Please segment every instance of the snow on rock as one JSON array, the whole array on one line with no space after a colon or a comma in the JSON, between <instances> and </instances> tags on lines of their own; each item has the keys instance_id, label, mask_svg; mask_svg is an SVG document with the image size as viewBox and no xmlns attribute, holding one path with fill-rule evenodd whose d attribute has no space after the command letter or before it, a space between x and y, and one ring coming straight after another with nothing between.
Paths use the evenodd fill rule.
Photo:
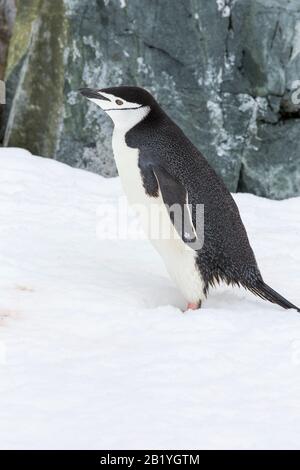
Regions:
<instances>
[{"instance_id":1,"label":"snow on rock","mask_svg":"<svg viewBox=\"0 0 300 470\"><path fill-rule=\"evenodd\" d=\"M223 287L213 291L201 310L182 314L183 299L167 275L161 260L146 240L107 240L99 238L99 207L108 201L115 206L121 194L119 179L108 179L15 149L0 149L0 448L44 449L163 448L183 449L208 448L300 448L300 316L294 311L285 311L254 297L242 290ZM299 278L300 274L300 198L276 202L241 193L236 198L266 281L293 302L300 304ZM100 221L105 232L112 220L108 217Z\"/></svg>"}]
</instances>

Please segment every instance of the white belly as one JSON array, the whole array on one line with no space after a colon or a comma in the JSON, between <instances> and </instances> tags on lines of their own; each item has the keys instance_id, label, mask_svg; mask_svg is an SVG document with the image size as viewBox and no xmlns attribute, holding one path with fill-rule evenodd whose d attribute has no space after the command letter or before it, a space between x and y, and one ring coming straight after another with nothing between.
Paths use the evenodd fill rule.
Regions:
<instances>
[{"instance_id":1,"label":"white belly","mask_svg":"<svg viewBox=\"0 0 300 470\"><path fill-rule=\"evenodd\" d=\"M143 185L140 170L138 166L138 149L132 149L126 145L123 133L115 129L112 142L114 155L122 185L129 202L139 214L142 226L149 239L162 257L165 263L167 270L182 292L187 301L197 303L203 298L203 282L199 271L195 263L195 259L196 253L184 243L175 230L165 206L160 191L158 197L154 198L146 195Z\"/></svg>"}]
</instances>

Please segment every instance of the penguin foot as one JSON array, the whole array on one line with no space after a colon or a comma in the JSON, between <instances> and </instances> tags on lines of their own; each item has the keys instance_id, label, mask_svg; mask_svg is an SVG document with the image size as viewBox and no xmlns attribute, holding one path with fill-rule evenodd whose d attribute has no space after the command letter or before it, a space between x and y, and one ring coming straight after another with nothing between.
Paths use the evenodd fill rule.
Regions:
<instances>
[{"instance_id":1,"label":"penguin foot","mask_svg":"<svg viewBox=\"0 0 300 470\"><path fill-rule=\"evenodd\" d=\"M196 310L200 308L201 308L201 301L197 303L188 303L186 311L189 310Z\"/></svg>"}]
</instances>

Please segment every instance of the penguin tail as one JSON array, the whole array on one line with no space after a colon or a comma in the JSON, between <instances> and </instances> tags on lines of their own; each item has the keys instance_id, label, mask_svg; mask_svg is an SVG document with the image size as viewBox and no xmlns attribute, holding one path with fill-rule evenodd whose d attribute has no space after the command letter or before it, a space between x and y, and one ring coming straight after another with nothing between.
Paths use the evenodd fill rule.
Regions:
<instances>
[{"instance_id":1,"label":"penguin tail","mask_svg":"<svg viewBox=\"0 0 300 470\"><path fill-rule=\"evenodd\" d=\"M296 306L283 297L278 293L266 284L265 284L263 280L258 280L255 284L254 286L248 287L248 288L251 292L265 300L269 300L268 301L278 305L285 309L294 309L298 312L300 313L300 309Z\"/></svg>"}]
</instances>

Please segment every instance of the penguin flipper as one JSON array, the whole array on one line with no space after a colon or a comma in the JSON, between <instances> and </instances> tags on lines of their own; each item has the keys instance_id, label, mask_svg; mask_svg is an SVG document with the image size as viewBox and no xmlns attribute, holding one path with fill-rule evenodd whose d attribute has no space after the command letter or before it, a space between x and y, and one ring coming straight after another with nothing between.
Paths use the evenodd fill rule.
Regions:
<instances>
[{"instance_id":1,"label":"penguin flipper","mask_svg":"<svg viewBox=\"0 0 300 470\"><path fill-rule=\"evenodd\" d=\"M161 192L162 198L170 217L170 219L176 230L179 235L186 244L189 244L193 249L193 244L197 243L198 236L192 218L192 209L188 202L188 194L186 188L177 180L171 175L161 166L156 166L152 168L158 183L159 188Z\"/></svg>"}]
</instances>

